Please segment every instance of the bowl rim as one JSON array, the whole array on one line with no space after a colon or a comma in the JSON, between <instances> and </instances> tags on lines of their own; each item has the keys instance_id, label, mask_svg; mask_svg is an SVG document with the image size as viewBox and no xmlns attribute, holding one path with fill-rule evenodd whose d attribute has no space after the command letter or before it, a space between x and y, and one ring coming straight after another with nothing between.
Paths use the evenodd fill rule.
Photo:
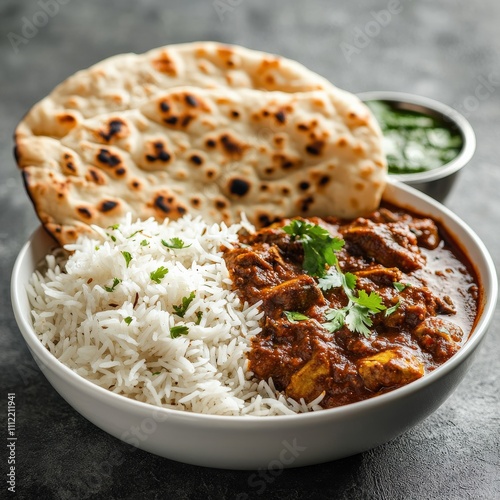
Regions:
<instances>
[{"instance_id":1,"label":"bowl rim","mask_svg":"<svg viewBox=\"0 0 500 500\"><path fill-rule=\"evenodd\" d=\"M187 422L192 421L201 424L220 423L225 426L236 427L252 425L252 428L264 428L276 425L284 426L327 419L335 420L365 411L370 412L382 406L388 405L422 390L455 369L473 353L484 337L494 315L498 293L498 286L495 265L485 245L471 228L453 212L432 198L401 182L389 180L387 188L410 194L409 204L415 204L413 198L419 198L431 210L439 212L431 216L444 218L443 222L448 221L460 227L475 244L486 264L484 275L479 275L485 297L481 315L467 341L454 356L433 371L405 386L369 399L334 408L290 415L278 415L265 417L248 415L239 416L203 414L161 407L138 401L112 392L99 386L79 375L61 362L41 343L21 307L22 297L26 292L20 277L25 261L36 242L45 236L49 238L42 225L35 230L21 249L15 262L11 277L11 300L16 321L23 337L29 348L39 361L57 375L94 398L98 399L109 405L139 412L158 412L168 419L176 418Z\"/></svg>"},{"instance_id":2,"label":"bowl rim","mask_svg":"<svg viewBox=\"0 0 500 500\"><path fill-rule=\"evenodd\" d=\"M357 97L364 102L374 100L404 103L410 104L422 108L423 114L427 109L433 114L439 113L444 119L454 123L462 136L463 144L459 154L452 160L439 167L421 172L404 174L388 174L393 179L402 181L406 183L420 183L434 181L452 175L467 165L474 155L476 148L476 139L474 131L470 123L463 115L453 108L439 101L426 97L410 93L384 90L385 91L371 91L356 93Z\"/></svg>"}]
</instances>

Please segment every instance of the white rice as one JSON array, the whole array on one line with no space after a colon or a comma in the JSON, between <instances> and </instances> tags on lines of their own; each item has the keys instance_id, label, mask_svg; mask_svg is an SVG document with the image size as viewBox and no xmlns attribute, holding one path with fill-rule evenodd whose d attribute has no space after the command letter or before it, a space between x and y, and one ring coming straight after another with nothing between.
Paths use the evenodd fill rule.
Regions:
<instances>
[{"instance_id":1,"label":"white rice","mask_svg":"<svg viewBox=\"0 0 500 500\"><path fill-rule=\"evenodd\" d=\"M272 382L257 381L249 370L246 354L251 348L251 338L261 331L259 321L263 316L258 303L251 306L241 303L231 284L221 247L232 247L241 228L252 232L253 228L246 220L237 225L207 225L200 217L193 219L189 216L160 224L152 219L133 222L129 215L117 228L94 228L101 240L82 237L74 244L65 247L73 253L63 263L53 255L46 256L46 270L33 273L28 290L32 311L34 328L44 346L62 362L78 374L92 382L115 393L161 407L207 414L264 416L289 414L320 409L321 396L309 404L295 402L277 391ZM179 304L194 291L195 297L188 307L183 319L176 314L173 306ZM161 241L169 242L175 237L182 239L187 248L169 250ZM170 328L182 325L188 327L188 334L171 338ZM157 284L150 276L162 265L168 272ZM128 252L132 258L128 264L122 252ZM113 287L114 278L122 280Z\"/></svg>"}]
</instances>

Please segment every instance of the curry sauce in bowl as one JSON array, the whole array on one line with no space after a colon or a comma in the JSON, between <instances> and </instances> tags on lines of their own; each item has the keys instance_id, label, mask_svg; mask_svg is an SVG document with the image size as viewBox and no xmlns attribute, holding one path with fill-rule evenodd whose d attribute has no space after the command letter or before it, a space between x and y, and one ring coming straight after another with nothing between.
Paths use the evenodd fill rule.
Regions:
<instances>
[{"instance_id":1,"label":"curry sauce in bowl","mask_svg":"<svg viewBox=\"0 0 500 500\"><path fill-rule=\"evenodd\" d=\"M331 408L367 399L401 387L430 373L456 353L467 340L475 322L481 297L478 279L473 266L442 225L430 218L386 203L367 217L347 221L332 217L285 220L241 238L239 246L225 254L236 291L250 304L262 301L262 330L253 340L253 348L248 355L251 370L261 380L272 379L276 388L297 401L311 402L320 398L321 407ZM337 250L333 265L327 271L316 263L328 250L327 239Z\"/></svg>"}]
</instances>

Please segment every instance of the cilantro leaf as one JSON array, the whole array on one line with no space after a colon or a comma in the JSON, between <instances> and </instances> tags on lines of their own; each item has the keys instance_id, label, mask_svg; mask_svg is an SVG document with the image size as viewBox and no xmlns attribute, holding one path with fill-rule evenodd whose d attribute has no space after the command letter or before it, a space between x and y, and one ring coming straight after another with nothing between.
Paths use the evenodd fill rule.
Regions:
<instances>
[{"instance_id":1,"label":"cilantro leaf","mask_svg":"<svg viewBox=\"0 0 500 500\"><path fill-rule=\"evenodd\" d=\"M132 261L132 256L129 252L125 251L123 251L121 252L126 262L126 266L128 269L131 259Z\"/></svg>"},{"instance_id":2,"label":"cilantro leaf","mask_svg":"<svg viewBox=\"0 0 500 500\"><path fill-rule=\"evenodd\" d=\"M368 327L372 326L373 323L370 317L371 312L368 309L358 305L353 305L349 308L349 312L345 318L345 323L351 331L361 333L366 337L370 337L371 333Z\"/></svg>"},{"instance_id":3,"label":"cilantro leaf","mask_svg":"<svg viewBox=\"0 0 500 500\"><path fill-rule=\"evenodd\" d=\"M110 226L108 226L108 229L117 230L119 228L120 224L118 223L116 224L114 224Z\"/></svg>"},{"instance_id":4,"label":"cilantro leaf","mask_svg":"<svg viewBox=\"0 0 500 500\"><path fill-rule=\"evenodd\" d=\"M401 292L408 287L411 287L411 284L407 283L395 282L393 282L393 285L395 289L399 292Z\"/></svg>"},{"instance_id":5,"label":"cilantro leaf","mask_svg":"<svg viewBox=\"0 0 500 500\"><path fill-rule=\"evenodd\" d=\"M328 290L332 288L337 288L343 285L343 278L342 274L338 272L335 268L330 268L326 275L322 278L319 278L318 283L319 288L324 291Z\"/></svg>"},{"instance_id":6,"label":"cilantro leaf","mask_svg":"<svg viewBox=\"0 0 500 500\"><path fill-rule=\"evenodd\" d=\"M310 275L322 278L326 275L325 265L331 266L337 264L338 262L335 252L340 250L344 244L344 240L331 236L327 230L318 225L311 224L300 220L294 219L287 225L283 227L284 231L291 236L302 243L304 254L303 269Z\"/></svg>"},{"instance_id":7,"label":"cilantro leaf","mask_svg":"<svg viewBox=\"0 0 500 500\"><path fill-rule=\"evenodd\" d=\"M346 313L346 307L341 309L330 309L326 314L326 319L329 321L323 325L331 334L335 332L344 326L345 317Z\"/></svg>"},{"instance_id":8,"label":"cilantro leaf","mask_svg":"<svg viewBox=\"0 0 500 500\"><path fill-rule=\"evenodd\" d=\"M161 281L169 271L168 268L163 267L165 266L160 266L159 268L154 271L153 270L150 274L150 279L155 282L159 284Z\"/></svg>"},{"instance_id":9,"label":"cilantro leaf","mask_svg":"<svg viewBox=\"0 0 500 500\"><path fill-rule=\"evenodd\" d=\"M124 319L125 323L128 325L130 325L133 320L134 319L130 316L129 316L125 318Z\"/></svg>"},{"instance_id":10,"label":"cilantro leaf","mask_svg":"<svg viewBox=\"0 0 500 500\"><path fill-rule=\"evenodd\" d=\"M357 283L357 276L353 274L348 272L344 274L345 285L348 289L353 290L355 289L356 281Z\"/></svg>"},{"instance_id":11,"label":"cilantro leaf","mask_svg":"<svg viewBox=\"0 0 500 500\"><path fill-rule=\"evenodd\" d=\"M331 309L326 312L326 318L327 322L323 324L324 328L333 333L345 325L353 332L359 333L369 337L371 333L369 328L373 325L371 316L387 309L381 296L376 292L367 293L364 289L356 291L357 276L349 272L343 273L335 252L341 250L345 243L343 239L332 237L327 230L318 225L314 225L304 221L294 219L288 225L283 227L284 231L294 239L301 242L304 252L303 268L305 272L318 278L318 287L323 290L341 286L348 300L348 304L344 307L339 309ZM286 315L291 314L301 314L284 311Z\"/></svg>"},{"instance_id":12,"label":"cilantro leaf","mask_svg":"<svg viewBox=\"0 0 500 500\"><path fill-rule=\"evenodd\" d=\"M104 289L108 292L113 292L118 284L121 283L122 280L115 277L114 279L113 277L113 283L111 287L105 286L104 285Z\"/></svg>"},{"instance_id":13,"label":"cilantro leaf","mask_svg":"<svg viewBox=\"0 0 500 500\"><path fill-rule=\"evenodd\" d=\"M189 331L188 327L184 325L177 325L170 328L170 337L174 339L179 337L182 335L187 335Z\"/></svg>"},{"instance_id":14,"label":"cilantro leaf","mask_svg":"<svg viewBox=\"0 0 500 500\"><path fill-rule=\"evenodd\" d=\"M400 306L400 301L398 301L395 305L391 307L386 309L385 314L386 317L389 316L395 312Z\"/></svg>"},{"instance_id":15,"label":"cilantro leaf","mask_svg":"<svg viewBox=\"0 0 500 500\"><path fill-rule=\"evenodd\" d=\"M189 296L187 297L183 297L182 300L182 304L180 305L173 305L173 309L175 310L175 315L176 313L179 317L183 318L189 306L194 299L195 297L195 292L191 292Z\"/></svg>"},{"instance_id":16,"label":"cilantro leaf","mask_svg":"<svg viewBox=\"0 0 500 500\"><path fill-rule=\"evenodd\" d=\"M187 248L191 246L191 244L187 245L185 245L184 241L181 239L177 237L173 237L168 242L162 239L161 241L163 245L169 248L174 249L178 249Z\"/></svg>"},{"instance_id":17,"label":"cilantro leaf","mask_svg":"<svg viewBox=\"0 0 500 500\"><path fill-rule=\"evenodd\" d=\"M308 320L310 318L309 317L299 312L293 311L283 311L286 317L290 322L295 323L298 321Z\"/></svg>"},{"instance_id":18,"label":"cilantro leaf","mask_svg":"<svg viewBox=\"0 0 500 500\"><path fill-rule=\"evenodd\" d=\"M199 325L201 323L202 315L203 317L203 312L201 311L197 311L196 314L197 320L196 318L195 325Z\"/></svg>"},{"instance_id":19,"label":"cilantro leaf","mask_svg":"<svg viewBox=\"0 0 500 500\"><path fill-rule=\"evenodd\" d=\"M143 229L140 229L136 231L127 237L127 239L129 239L133 238L136 234L144 232L143 231Z\"/></svg>"},{"instance_id":20,"label":"cilantro leaf","mask_svg":"<svg viewBox=\"0 0 500 500\"><path fill-rule=\"evenodd\" d=\"M368 295L365 290L359 290L358 297L353 301L360 306L367 308L370 312L374 314L386 309L385 305L383 304L381 296L376 292L372 292Z\"/></svg>"},{"instance_id":21,"label":"cilantro leaf","mask_svg":"<svg viewBox=\"0 0 500 500\"><path fill-rule=\"evenodd\" d=\"M148 245L148 241L145 239L143 239L140 243L141 246L146 246Z\"/></svg>"},{"instance_id":22,"label":"cilantro leaf","mask_svg":"<svg viewBox=\"0 0 500 500\"><path fill-rule=\"evenodd\" d=\"M364 290L359 290L357 296L353 293L353 289L347 287L347 282L353 282L352 278L344 279L344 290L349 300L348 305L340 309L331 309L327 311L325 316L328 321L323 324L324 328L332 333L342 328L345 324L352 332L356 332L362 334L366 337L370 337L371 333L368 327L372 327L373 323L371 316L386 309L386 307L383 303L382 298L376 291L369 294Z\"/></svg>"}]
</instances>

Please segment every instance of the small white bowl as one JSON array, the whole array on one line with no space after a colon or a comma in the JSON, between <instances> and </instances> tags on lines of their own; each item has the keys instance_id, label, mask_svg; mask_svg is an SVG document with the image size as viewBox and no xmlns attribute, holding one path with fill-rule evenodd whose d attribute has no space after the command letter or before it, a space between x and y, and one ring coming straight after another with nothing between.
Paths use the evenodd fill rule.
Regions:
<instances>
[{"instance_id":1,"label":"small white bowl","mask_svg":"<svg viewBox=\"0 0 500 500\"><path fill-rule=\"evenodd\" d=\"M493 317L497 296L497 280L493 262L482 242L457 216L431 198L403 184L389 183L383 198L393 203L433 217L442 222L461 244L476 268L482 289L483 302L480 306L480 318L470 339L449 361L431 373L404 387L372 399L337 408L305 414L270 417L236 417L204 415L159 408L115 394L97 386L81 377L57 360L40 342L32 327L30 309L25 288L37 264L56 244L40 227L20 251L12 275L11 294L15 316L21 332L36 362L52 385L66 401L86 418L105 431L126 442L149 452L178 461L203 466L233 469L244 469L296 467L320 463L346 457L369 449L393 439L425 418L438 408L455 389L466 373Z\"/></svg>"}]
</instances>

